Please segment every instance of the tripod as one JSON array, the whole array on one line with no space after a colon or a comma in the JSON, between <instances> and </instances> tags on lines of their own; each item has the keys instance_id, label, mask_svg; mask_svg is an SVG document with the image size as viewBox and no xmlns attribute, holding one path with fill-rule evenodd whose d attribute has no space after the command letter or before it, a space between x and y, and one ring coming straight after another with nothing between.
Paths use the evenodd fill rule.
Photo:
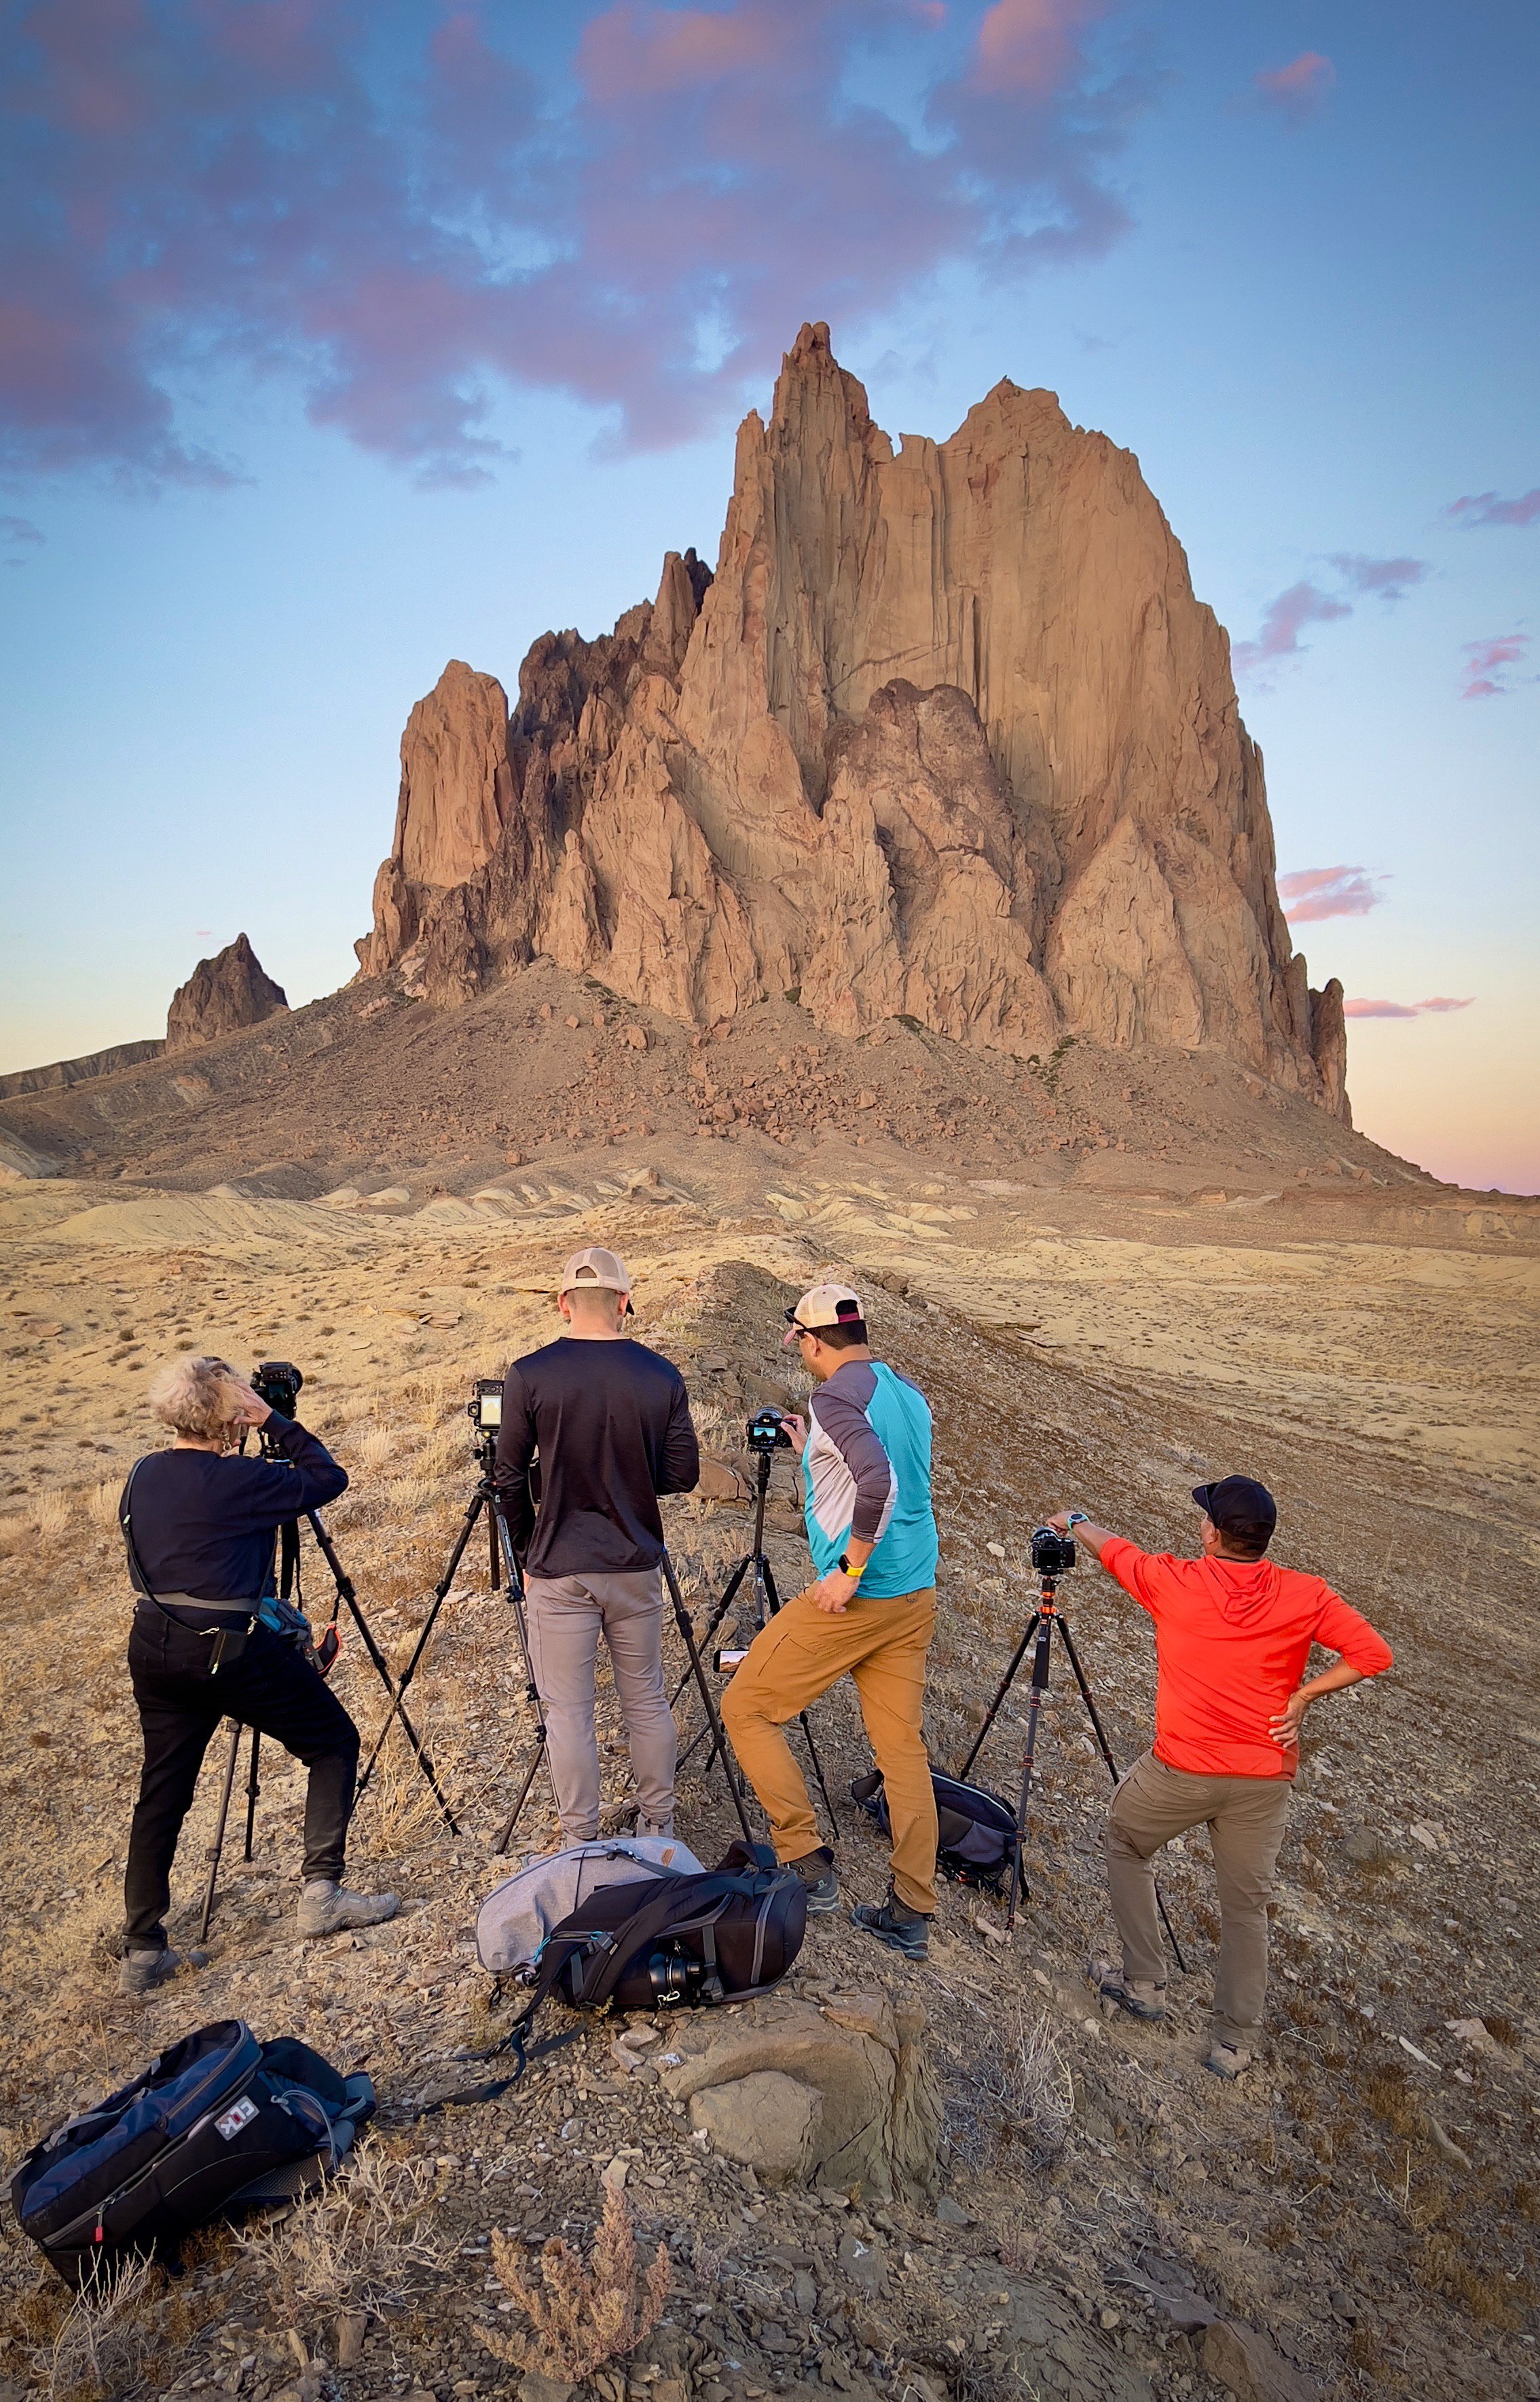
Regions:
<instances>
[{"instance_id":1,"label":"tripod","mask_svg":"<svg viewBox=\"0 0 1540 2402\"><path fill-rule=\"evenodd\" d=\"M763 1547L763 1530L773 1447L755 1444L756 1487L751 1547L734 1567L699 1641L699 1651L707 1651L746 1578L752 1574L757 1625L760 1630L781 1608L771 1566ZM705 1765L708 1774L720 1749L736 1796L736 1780L713 1705L707 1699L707 1726L696 1734L681 1758L681 1767L709 1732L713 1742ZM838 1834L838 1822L805 1711L797 1719L835 1840ZM676 1706L693 1673L707 1696L693 1631L686 1636L692 1665L676 1689L670 1706ZM667 1570L682 1626L687 1625L670 1565Z\"/></svg>"},{"instance_id":2,"label":"tripod","mask_svg":"<svg viewBox=\"0 0 1540 2402\"><path fill-rule=\"evenodd\" d=\"M337 1616L345 1604L359 1632L371 1663L398 1707L399 1700L389 1667L357 1600L356 1591L316 1510L306 1512L306 1521L332 1575L335 1592L331 1624L316 1651L323 1675L328 1674L337 1655ZM199 1928L199 1941L206 1938L213 1912L218 1876L239 1760L242 1722L233 1722L215 1829L206 1856L209 1865ZM279 1530L279 1598L301 1604L299 1521L289 1520ZM260 1790L260 1731L253 1727L247 1786L243 1857L248 1863L253 1858L255 1815ZM454 1823L435 1777L431 1760L411 1721L402 1713L403 1722L422 1774L452 1829ZM284 1456L263 1432L263 1456L282 1459Z\"/></svg>"},{"instance_id":3,"label":"tripod","mask_svg":"<svg viewBox=\"0 0 1540 2402\"><path fill-rule=\"evenodd\" d=\"M1028 1696L1028 1716L1006 1924L1008 1930L1014 1927L1018 1898L1025 1890L1024 1859L1029 1799L1041 1705L1048 1688L1052 1632L1057 1627L1101 1753L1115 1784L1120 1774L1066 1622L1057 1607L1057 1574L1043 1570L1037 1606L991 1703L976 1739L957 1772L959 1781L966 1780L1030 1648L1035 1650ZM1185 1974L1187 1966L1157 1886L1157 1904L1179 1970Z\"/></svg>"},{"instance_id":4,"label":"tripod","mask_svg":"<svg viewBox=\"0 0 1540 2402\"><path fill-rule=\"evenodd\" d=\"M360 1777L354 1802L363 1795L392 1724L398 1714L420 1760L423 1756L404 1708L405 1695L416 1675L479 1516L487 1512L491 1590L502 1587L503 1551L507 1558L507 1592L514 1612L526 1675L526 1694L537 1716L537 1739L535 1756L504 1834L497 1848L501 1850L543 1760L549 1774L544 1718L530 1663L521 1581L496 1496L493 1480L497 1429L478 1427L474 1447L480 1476L410 1658L392 1696L392 1706ZM458 1825L434 1783L433 1788L452 1833L459 1833Z\"/></svg>"}]
</instances>

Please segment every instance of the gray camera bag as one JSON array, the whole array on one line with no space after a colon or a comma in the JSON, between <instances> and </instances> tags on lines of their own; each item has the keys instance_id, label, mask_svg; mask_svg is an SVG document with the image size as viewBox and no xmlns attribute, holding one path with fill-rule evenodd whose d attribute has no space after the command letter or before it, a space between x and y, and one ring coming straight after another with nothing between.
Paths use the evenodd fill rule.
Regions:
<instances>
[{"instance_id":1,"label":"gray camera bag","mask_svg":"<svg viewBox=\"0 0 1540 2402\"><path fill-rule=\"evenodd\" d=\"M614 1837L579 1845L534 1860L494 1888L482 1903L476 1920L476 1948L482 1967L495 1976L516 1975L530 1966L550 1934L601 1886L670 1875L697 1875L704 1872L701 1861L675 1837Z\"/></svg>"}]
</instances>

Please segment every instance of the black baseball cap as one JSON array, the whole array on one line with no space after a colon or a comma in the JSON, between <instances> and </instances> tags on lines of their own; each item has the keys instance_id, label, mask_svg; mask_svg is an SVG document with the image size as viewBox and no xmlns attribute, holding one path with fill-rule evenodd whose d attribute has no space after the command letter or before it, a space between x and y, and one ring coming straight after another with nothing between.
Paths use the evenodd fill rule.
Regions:
<instances>
[{"instance_id":1,"label":"black baseball cap","mask_svg":"<svg viewBox=\"0 0 1540 2402\"><path fill-rule=\"evenodd\" d=\"M1277 1509L1272 1495L1260 1482L1243 1476L1234 1475L1192 1488L1192 1498L1220 1531L1242 1540L1261 1542L1271 1539L1277 1524Z\"/></svg>"}]
</instances>

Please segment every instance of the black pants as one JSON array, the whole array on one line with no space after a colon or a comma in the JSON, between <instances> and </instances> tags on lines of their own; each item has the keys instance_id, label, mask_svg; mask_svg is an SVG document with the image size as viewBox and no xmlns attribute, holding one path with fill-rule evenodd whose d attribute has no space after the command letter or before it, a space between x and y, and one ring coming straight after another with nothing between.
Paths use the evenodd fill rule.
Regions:
<instances>
[{"instance_id":1,"label":"black pants","mask_svg":"<svg viewBox=\"0 0 1540 2402\"><path fill-rule=\"evenodd\" d=\"M310 1769L306 1808L304 1876L341 1881L360 1749L359 1732L348 1713L290 1642L260 1625L254 1628L239 1659L210 1674L211 1640L143 1606L132 1622L128 1658L145 1746L140 1789L131 1827L125 1881L125 1948L138 1950L164 1949L171 1868L207 1747L222 1718L235 1719L279 1742Z\"/></svg>"}]
</instances>

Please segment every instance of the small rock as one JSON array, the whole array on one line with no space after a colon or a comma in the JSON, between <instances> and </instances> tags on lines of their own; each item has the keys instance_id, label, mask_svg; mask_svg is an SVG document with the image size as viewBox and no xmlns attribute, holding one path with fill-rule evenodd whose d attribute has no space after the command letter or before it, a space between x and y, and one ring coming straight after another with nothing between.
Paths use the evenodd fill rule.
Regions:
<instances>
[{"instance_id":1,"label":"small rock","mask_svg":"<svg viewBox=\"0 0 1540 2402\"><path fill-rule=\"evenodd\" d=\"M572 2383L556 2379L540 2372L531 2371L522 2375L517 2388L519 2402L568 2402L574 2390Z\"/></svg>"},{"instance_id":2,"label":"small rock","mask_svg":"<svg viewBox=\"0 0 1540 2402\"><path fill-rule=\"evenodd\" d=\"M840 2264L845 2275L864 2293L873 2298L885 2292L887 2283L887 2247L877 2241L867 2243L851 2229L841 2238L838 2254Z\"/></svg>"},{"instance_id":3,"label":"small rock","mask_svg":"<svg viewBox=\"0 0 1540 2402\"><path fill-rule=\"evenodd\" d=\"M942 2195L936 2204L935 2216L941 2224L957 2227L966 2227L974 2223L972 2216L950 2196Z\"/></svg>"},{"instance_id":4,"label":"small rock","mask_svg":"<svg viewBox=\"0 0 1540 2402\"><path fill-rule=\"evenodd\" d=\"M823 2096L818 2090L777 2070L756 2071L725 2084L706 2088L690 2097L689 2111L693 2132L708 2133L717 2150L771 2180L804 2179L810 2162L813 2138L823 2114Z\"/></svg>"},{"instance_id":5,"label":"small rock","mask_svg":"<svg viewBox=\"0 0 1540 2402\"><path fill-rule=\"evenodd\" d=\"M1319 2402L1319 2386L1286 2360L1266 2336L1238 2322L1218 2318L1209 2327L1204 2338L1201 2358L1203 2371L1242 2402Z\"/></svg>"},{"instance_id":6,"label":"small rock","mask_svg":"<svg viewBox=\"0 0 1540 2402\"><path fill-rule=\"evenodd\" d=\"M626 1027L623 1039L627 1045L637 1051L644 1052L648 1047L648 1039L645 1029L639 1025L633 1024Z\"/></svg>"}]
</instances>

